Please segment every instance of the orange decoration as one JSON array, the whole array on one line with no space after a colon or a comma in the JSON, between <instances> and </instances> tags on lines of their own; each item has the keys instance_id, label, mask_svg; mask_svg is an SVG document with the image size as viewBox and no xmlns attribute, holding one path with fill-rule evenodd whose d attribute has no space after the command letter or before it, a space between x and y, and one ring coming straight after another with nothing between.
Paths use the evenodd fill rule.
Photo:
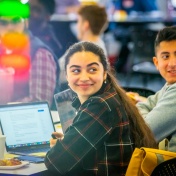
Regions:
<instances>
[{"instance_id":1,"label":"orange decoration","mask_svg":"<svg viewBox=\"0 0 176 176\"><path fill-rule=\"evenodd\" d=\"M28 45L29 47L29 38L26 34L22 33L18 33L12 32L14 33L8 33L6 34L1 38L2 44L3 45L10 50L20 50L26 48Z\"/></svg>"},{"instance_id":2,"label":"orange decoration","mask_svg":"<svg viewBox=\"0 0 176 176\"><path fill-rule=\"evenodd\" d=\"M29 69L30 65L30 59L26 56L14 54L9 54L11 55L5 55L1 56L0 62L0 66L1 65L5 67L10 67L14 68L14 69L19 71L21 70L25 70Z\"/></svg>"}]
</instances>

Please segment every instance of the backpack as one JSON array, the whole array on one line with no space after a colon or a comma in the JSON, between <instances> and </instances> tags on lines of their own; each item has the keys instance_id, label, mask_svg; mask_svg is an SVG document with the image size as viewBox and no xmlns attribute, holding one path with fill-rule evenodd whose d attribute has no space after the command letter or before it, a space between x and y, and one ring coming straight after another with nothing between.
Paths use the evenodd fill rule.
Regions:
<instances>
[{"instance_id":1,"label":"backpack","mask_svg":"<svg viewBox=\"0 0 176 176\"><path fill-rule=\"evenodd\" d=\"M133 153L129 164L126 172L126 176L150 176L155 167L161 163L167 160L174 158L176 158L176 154L175 152L171 152L163 150L156 149L150 148L135 148L134 152Z\"/></svg>"}]
</instances>

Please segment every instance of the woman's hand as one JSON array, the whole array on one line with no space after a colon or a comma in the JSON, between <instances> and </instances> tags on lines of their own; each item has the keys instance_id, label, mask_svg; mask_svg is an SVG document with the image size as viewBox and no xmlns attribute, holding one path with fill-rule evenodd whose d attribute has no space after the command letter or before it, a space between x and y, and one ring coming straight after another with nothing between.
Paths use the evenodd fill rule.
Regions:
<instances>
[{"instance_id":1,"label":"woman's hand","mask_svg":"<svg viewBox=\"0 0 176 176\"><path fill-rule=\"evenodd\" d=\"M50 147L52 147L56 144L57 140L62 140L64 137L63 133L53 132L52 135L53 136L50 140Z\"/></svg>"}]
</instances>

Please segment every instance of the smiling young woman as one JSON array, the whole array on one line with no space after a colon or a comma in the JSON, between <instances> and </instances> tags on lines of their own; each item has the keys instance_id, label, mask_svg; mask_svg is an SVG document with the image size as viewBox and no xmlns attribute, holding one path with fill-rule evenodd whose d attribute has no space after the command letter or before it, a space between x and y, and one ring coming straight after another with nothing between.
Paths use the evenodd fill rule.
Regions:
<instances>
[{"instance_id":1,"label":"smiling young woman","mask_svg":"<svg viewBox=\"0 0 176 176\"><path fill-rule=\"evenodd\" d=\"M136 107L126 95L124 91L118 85L115 78L110 71L109 63L103 51L99 46L89 42L79 42L70 47L66 53L65 60L66 77L70 87L77 95L73 100L73 107L77 110L77 114L73 121L72 125L67 129L62 140L52 139L50 140L53 146L46 156L45 161L46 166L50 175L75 175L79 176L86 175L92 176L96 175L107 176L107 175L116 176L125 175L128 164L135 147L156 147L156 143L150 130L138 112Z\"/></svg>"},{"instance_id":2,"label":"smiling young woman","mask_svg":"<svg viewBox=\"0 0 176 176\"><path fill-rule=\"evenodd\" d=\"M67 66L67 79L69 83L70 88L75 92L76 92L81 102L81 104L89 98L89 97L99 91L102 86L104 80L105 82L107 74L105 71L104 71L102 63L100 61L99 56L98 56L91 52L77 52L71 56L70 61Z\"/></svg>"}]
</instances>

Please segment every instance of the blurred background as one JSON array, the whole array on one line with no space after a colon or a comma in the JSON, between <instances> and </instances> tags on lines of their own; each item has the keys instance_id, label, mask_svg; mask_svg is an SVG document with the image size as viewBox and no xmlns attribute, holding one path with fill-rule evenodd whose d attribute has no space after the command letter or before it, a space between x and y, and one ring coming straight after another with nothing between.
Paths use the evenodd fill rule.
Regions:
<instances>
[{"instance_id":1,"label":"blurred background","mask_svg":"<svg viewBox=\"0 0 176 176\"><path fill-rule=\"evenodd\" d=\"M109 21L108 25L106 29L102 35L102 38L105 43L109 59L112 66L115 70L115 72L120 84L125 87L136 87L147 88L156 91L160 89L164 84L165 82L155 68L152 61L152 57L155 55L154 50L154 42L157 32L164 27L167 26L175 25L176 19L176 0L147 0L143 1L139 0L91 0L93 1L85 0L79 0L79 3L84 5L95 4L99 4L105 7L107 12ZM51 19L51 23L55 28L57 37L66 48L71 44L77 41L76 21L77 17L75 12L64 13L60 13L56 10L55 14L53 14Z\"/></svg>"},{"instance_id":2,"label":"blurred background","mask_svg":"<svg viewBox=\"0 0 176 176\"><path fill-rule=\"evenodd\" d=\"M80 19L79 8L83 5L95 5L97 4L105 9L108 18L107 23L102 29L100 35L104 48L107 53L107 57L121 86L127 88L131 87L149 89L155 92L159 90L165 83L165 82L155 67L152 59L155 55L154 50L154 42L157 32L166 26L176 25L176 0L93 0L20 0L15 0L20 2L25 5L29 4L30 15L28 21L30 25L26 25L25 20L17 15L12 19L3 19L1 13L0 16L0 33L3 26L5 32L8 26L17 26L18 24L23 25L24 31L29 30L34 36L39 38L43 42L42 46L45 46L48 51L52 51L53 56L55 59L54 67L58 64L57 70L60 67L60 77L56 74L56 79L52 86L56 87L55 90L51 91L49 97L50 104L53 103L51 99L56 92L57 94L56 88L61 91L67 88L68 86L64 79L65 75L64 70L64 59L63 55L69 46L81 40L86 40L80 38L80 34L84 32L79 19ZM31 98L29 86L39 82L34 79L38 76L34 76L32 80L31 78L29 70L31 66L30 63L33 64L35 58L34 55L30 56L28 52L29 57L33 57L32 60L22 62L23 58L19 57L17 62L14 62L18 68L27 62L26 68L20 68L21 80L17 77L17 70L15 73L11 68L7 68L4 72L4 67L2 61L3 57L2 52L2 38L0 35L0 88L2 104L10 101L14 101L10 96L21 92L13 88L16 82L21 85L23 84L29 88L26 89L23 87L23 90L28 90L28 98ZM42 91L47 89L41 85L35 89L40 89L40 98L36 95L35 99L26 99L24 95L20 101L27 101L42 100ZM19 43L19 47L24 48L23 42L19 39L20 35L14 36L7 36L15 41L8 40L16 46L17 40ZM41 79L46 74L45 70L39 70L42 72ZM9 49L5 48L6 56L9 56ZM2 2L11 2L7 0L1 0L0 8L2 7ZM23 36L24 41L27 41L28 36ZM103 18L101 15L97 14L99 19ZM39 73L36 66L35 74ZM25 47L28 48L29 43L27 42ZM27 76L24 75L27 69ZM24 53L20 49L19 52ZM16 79L14 82L14 74ZM47 90L51 90L50 86ZM37 94L35 90L33 94ZM96 21L94 26L97 25ZM0 13L2 12L1 8Z\"/></svg>"}]
</instances>

